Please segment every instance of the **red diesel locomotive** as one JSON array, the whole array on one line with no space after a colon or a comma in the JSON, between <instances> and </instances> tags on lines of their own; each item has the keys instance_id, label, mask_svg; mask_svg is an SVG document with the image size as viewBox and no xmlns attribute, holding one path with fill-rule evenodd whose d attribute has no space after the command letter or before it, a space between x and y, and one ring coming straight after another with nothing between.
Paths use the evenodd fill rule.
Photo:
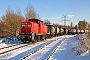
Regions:
<instances>
[{"instance_id":1,"label":"red diesel locomotive","mask_svg":"<svg viewBox=\"0 0 90 60\"><path fill-rule=\"evenodd\" d=\"M38 19L36 19L32 18L34 19L29 19L27 18L25 22L21 22L20 32L18 38L25 43L28 42L35 42L40 40L45 39L45 36L48 32L48 27L44 24L42 23L44 22Z\"/></svg>"}]
</instances>

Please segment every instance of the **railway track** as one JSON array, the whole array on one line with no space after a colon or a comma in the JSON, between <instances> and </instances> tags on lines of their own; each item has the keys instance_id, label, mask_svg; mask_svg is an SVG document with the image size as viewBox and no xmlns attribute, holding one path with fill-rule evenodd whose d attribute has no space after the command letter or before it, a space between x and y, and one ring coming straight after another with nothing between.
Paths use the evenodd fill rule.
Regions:
<instances>
[{"instance_id":1,"label":"railway track","mask_svg":"<svg viewBox=\"0 0 90 60\"><path fill-rule=\"evenodd\" d=\"M49 59L54 53L63 40L61 40L60 42L59 40L59 44L58 42L52 51L48 56L46 59L46 60L50 60Z\"/></svg>"},{"instance_id":2,"label":"railway track","mask_svg":"<svg viewBox=\"0 0 90 60\"><path fill-rule=\"evenodd\" d=\"M42 44L42 46L41 47L36 49L36 50L33 51L29 54L20 59L21 60L22 60L35 53L43 48L48 45L54 41L55 41L57 40L52 40L47 43Z\"/></svg>"},{"instance_id":3,"label":"railway track","mask_svg":"<svg viewBox=\"0 0 90 60\"><path fill-rule=\"evenodd\" d=\"M29 48L29 50L27 49L30 52L23 55L23 56L19 57L17 59L23 60L23 59L27 59L27 57L29 57L35 54L36 53L44 48L47 46L53 43L52 43L61 39L61 37L57 38L55 40L54 39L49 41L43 42L42 43L37 43L35 44L36 46L33 47L33 48ZM1 51L0 55L3 56L10 53L10 54L13 54L14 51L18 51L18 49L20 49L20 48L22 49L22 48L30 47L31 46L32 47L33 45L31 46L31 44L26 44L26 45L24 45L22 44L22 46L19 46L20 44L18 44L16 45L16 44L15 45L9 46L8 47L0 48L0 51ZM14 57L11 57L7 59L11 59L11 60L14 59ZM4 50L7 49L7 51L4 51L2 52L1 50ZM20 55L14 55L16 57ZM52 53L49 56L51 56L53 53ZM49 59L49 57L46 58L46 59ZM11 55L8 55L11 56ZM39 44L37 45L37 44ZM13 47L15 47L13 48ZM9 48L11 48L9 49ZM33 49L34 48L34 49Z\"/></svg>"},{"instance_id":4,"label":"railway track","mask_svg":"<svg viewBox=\"0 0 90 60\"><path fill-rule=\"evenodd\" d=\"M21 44L15 44L15 45L11 45L6 47L0 48L0 51L2 51L0 52L0 55L10 52L10 51L16 50L25 47L31 44L20 45L23 44L22 42ZM52 42L52 41L49 41L49 43L44 43L44 44L42 44L42 46L45 44L46 45ZM53 40L54 41L54 40ZM18 46L19 46L19 47Z\"/></svg>"},{"instance_id":5,"label":"railway track","mask_svg":"<svg viewBox=\"0 0 90 60\"><path fill-rule=\"evenodd\" d=\"M27 43L24 45L20 45L25 43L23 43L19 44L16 44L5 47L1 48L0 49L1 53L0 51L0 55L7 53L11 51L19 49L30 45L34 43ZM18 46L19 46L19 47L18 48ZM16 48L15 49L15 47L16 47ZM4 50L4 51L3 52L3 50ZM6 50L6 51L5 52L5 50Z\"/></svg>"},{"instance_id":6,"label":"railway track","mask_svg":"<svg viewBox=\"0 0 90 60\"><path fill-rule=\"evenodd\" d=\"M3 54L4 54L17 49L22 48L29 45L29 44L22 45L20 44L17 44L9 46L2 48L0 48L0 51L1 51L3 52L0 52L0 54L0 55ZM2 50L7 50L5 51ZM19 47L18 48L18 46L19 46ZM13 49L10 49L11 48Z\"/></svg>"},{"instance_id":7,"label":"railway track","mask_svg":"<svg viewBox=\"0 0 90 60\"><path fill-rule=\"evenodd\" d=\"M46 40L41 42L37 42L37 43L35 43L35 45L34 44L27 44L27 45L24 45L22 44L22 46L18 46L16 45L11 47L11 46L8 46L9 48L6 47L5 48L3 48L0 50L0 57L3 57L3 58L0 59L2 60L5 59L7 60L10 59L13 60L14 56L19 56L17 54L15 54L15 51L19 52L18 54L20 53L20 54L23 54L20 51L22 51L24 49L28 47L32 47L32 48L29 48L26 50L27 51L27 50L32 50L32 48L37 48L44 45L46 45L56 40L51 40L49 41L49 40L46 41ZM16 59L16 60L20 59L21 57ZM33 45L34 47L32 47ZM5 50L7 50L6 52ZM6 55L8 55L8 57ZM4 57L6 57L4 58ZM25 46L25 47L24 47ZM10 49L9 49L10 48ZM8 49L9 49L9 50ZM4 50L4 51L3 50ZM3 52L2 52L3 51ZM23 51L24 52L24 51ZM25 56L25 55L24 55ZM23 56L22 56L23 57Z\"/></svg>"},{"instance_id":8,"label":"railway track","mask_svg":"<svg viewBox=\"0 0 90 60\"><path fill-rule=\"evenodd\" d=\"M25 58L29 57L39 51L47 46L57 40L60 40L58 39L54 40L53 40L49 42L44 44L39 48L38 48L27 55L20 59L20 60L27 59ZM55 45L52 50L52 48L51 47L52 51L51 54L50 52L46 59L47 60L51 57L49 56L52 56L55 51L63 40L66 40L64 39L59 41L57 42L59 43L55 44ZM41 58L40 60L42 60Z\"/></svg>"},{"instance_id":9,"label":"railway track","mask_svg":"<svg viewBox=\"0 0 90 60\"><path fill-rule=\"evenodd\" d=\"M13 45L12 45L5 47L0 48L0 50L7 48L9 48L13 46L17 46L21 44L15 44ZM23 43L22 42L22 44L23 44Z\"/></svg>"}]
</instances>

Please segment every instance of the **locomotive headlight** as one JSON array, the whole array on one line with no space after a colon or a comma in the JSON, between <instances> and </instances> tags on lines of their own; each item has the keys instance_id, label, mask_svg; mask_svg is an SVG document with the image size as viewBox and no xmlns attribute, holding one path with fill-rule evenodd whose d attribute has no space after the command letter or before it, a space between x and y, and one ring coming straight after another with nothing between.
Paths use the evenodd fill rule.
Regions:
<instances>
[{"instance_id":1,"label":"locomotive headlight","mask_svg":"<svg viewBox=\"0 0 90 60\"><path fill-rule=\"evenodd\" d=\"M26 27L24 26L26 25L22 25L22 28Z\"/></svg>"},{"instance_id":2,"label":"locomotive headlight","mask_svg":"<svg viewBox=\"0 0 90 60\"><path fill-rule=\"evenodd\" d=\"M27 24L27 23L26 22L26 24Z\"/></svg>"}]
</instances>

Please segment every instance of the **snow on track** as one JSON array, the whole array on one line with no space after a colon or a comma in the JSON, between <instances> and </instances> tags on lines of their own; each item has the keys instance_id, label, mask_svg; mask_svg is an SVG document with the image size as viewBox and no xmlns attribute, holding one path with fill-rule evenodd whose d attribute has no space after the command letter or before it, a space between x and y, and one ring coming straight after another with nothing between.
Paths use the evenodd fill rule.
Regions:
<instances>
[{"instance_id":1,"label":"snow on track","mask_svg":"<svg viewBox=\"0 0 90 60\"><path fill-rule=\"evenodd\" d=\"M43 44L47 43L52 40L57 40L55 41L50 44L49 44L43 48L31 55L25 58L24 60L43 60L47 59L48 56L50 56L49 60L90 60L90 54L87 52L81 55L77 56L74 54L75 53L71 51L71 48L76 44L81 41L78 40L78 38L77 40L75 35L65 35L63 36L55 37L51 39L49 39L39 42L35 43L30 45L16 50L6 53L2 55L0 55L0 60L19 60L25 56L26 56L37 49L37 48L41 48L39 47L43 46ZM10 45L13 45L11 44L7 44L1 43L3 44L0 44L1 49L2 47L6 47ZM62 41L58 47L56 48L57 44L58 46L59 41L61 41L62 39ZM53 50L55 50L53 54L52 54ZM16 42L11 42L14 43ZM12 49L11 47L10 49ZM55 47L56 49L54 49ZM52 55L50 55L51 53Z\"/></svg>"},{"instance_id":2,"label":"snow on track","mask_svg":"<svg viewBox=\"0 0 90 60\"><path fill-rule=\"evenodd\" d=\"M35 60L44 60L48 59L48 58L53 51L58 45L60 43L62 43L60 42L64 40L65 39L60 40L62 39L55 39L57 40L48 45L43 48L34 54L29 57L28 57L24 60L32 60L30 59Z\"/></svg>"},{"instance_id":3,"label":"snow on track","mask_svg":"<svg viewBox=\"0 0 90 60\"><path fill-rule=\"evenodd\" d=\"M35 45L34 44L32 44L28 46L19 49L21 49L13 50L13 51L4 54L4 55L0 55L0 60L5 60L6 59L7 60L7 59L11 59L12 60L12 59L14 60L15 59L18 60L18 56L17 55L19 55L20 54L22 58L22 54L21 53L24 53L24 54L27 53L27 52L29 49L32 49L34 47L38 45L40 45L39 41L38 43L35 43ZM44 43L42 42L41 44ZM14 48L12 47L11 49ZM24 45L23 43L22 45ZM15 58L13 59L13 58ZM18 47L18 46L17 46ZM17 57L16 57L17 56ZM19 56L20 57L20 56ZM17 58L17 59L16 58Z\"/></svg>"},{"instance_id":4,"label":"snow on track","mask_svg":"<svg viewBox=\"0 0 90 60\"><path fill-rule=\"evenodd\" d=\"M45 40L45 41L37 42L38 43L32 44L30 46L27 46L19 49L21 49L13 50L13 51L4 54L4 55L0 55L0 60L18 60L23 57L25 56L28 54L32 51L36 49L36 46L39 46L37 48L39 48L43 44L53 40L57 38L49 39L49 40ZM58 37L57 37L58 38ZM11 49L12 49L12 48Z\"/></svg>"},{"instance_id":5,"label":"snow on track","mask_svg":"<svg viewBox=\"0 0 90 60\"><path fill-rule=\"evenodd\" d=\"M27 44L25 44L21 45L23 44L15 46L14 46L6 48L0 50L0 54L2 54L15 50L20 48L23 47L27 46Z\"/></svg>"}]
</instances>

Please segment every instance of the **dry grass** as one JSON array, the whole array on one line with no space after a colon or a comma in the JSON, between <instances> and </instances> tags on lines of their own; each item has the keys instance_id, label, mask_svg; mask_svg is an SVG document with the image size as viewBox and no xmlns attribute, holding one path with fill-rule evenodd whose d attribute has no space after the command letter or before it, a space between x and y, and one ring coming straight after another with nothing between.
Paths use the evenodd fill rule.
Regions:
<instances>
[{"instance_id":1,"label":"dry grass","mask_svg":"<svg viewBox=\"0 0 90 60\"><path fill-rule=\"evenodd\" d=\"M90 33L86 33L88 34L79 34L75 37L81 41L81 42L76 44L72 49L72 51L74 51L76 55L79 55L87 51L88 49L90 53Z\"/></svg>"}]
</instances>

